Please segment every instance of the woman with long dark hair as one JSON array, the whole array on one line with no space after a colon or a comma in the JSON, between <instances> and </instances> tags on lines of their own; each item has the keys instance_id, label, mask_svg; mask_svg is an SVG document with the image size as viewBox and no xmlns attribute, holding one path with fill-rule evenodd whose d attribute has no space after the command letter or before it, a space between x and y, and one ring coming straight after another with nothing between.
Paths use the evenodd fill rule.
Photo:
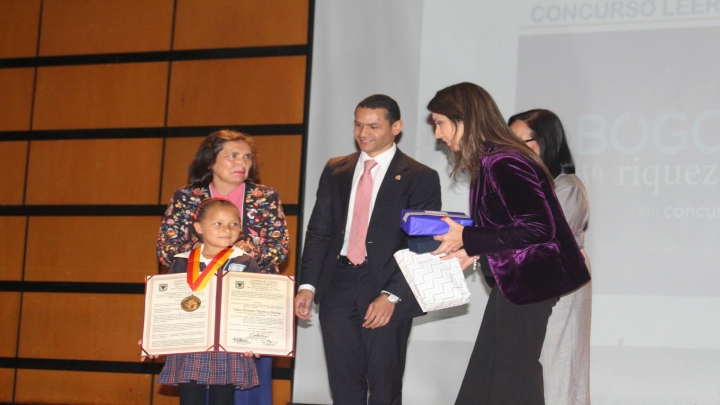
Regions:
<instances>
[{"instance_id":1,"label":"woman with long dark hair","mask_svg":"<svg viewBox=\"0 0 720 405\"><path fill-rule=\"evenodd\" d=\"M587 283L580 288L561 297L555 306L549 320L540 358L543 368L544 390L547 403L561 405L590 405L589 374L591 314L592 296L591 283ZM553 112L542 109L534 109L514 115L508 121L510 127L519 139L541 158L554 178L555 191L564 213L566 219L583 254L586 265L590 269L589 260L584 250L584 233L589 217L589 206L587 194L583 183L575 174L575 165L561 121Z\"/></svg>"},{"instance_id":2,"label":"woman with long dark hair","mask_svg":"<svg viewBox=\"0 0 720 405\"><path fill-rule=\"evenodd\" d=\"M464 227L446 217L450 232L435 238L443 242L435 253L446 253L448 258L458 257L462 265L469 265L486 255L487 262L483 272L492 288L480 330L455 404L495 404L499 405L544 404L543 377L539 359L549 317L557 298L588 282L590 277L581 252L565 219L554 191L552 177L538 156L517 138L505 122L492 97L481 87L471 83L461 83L440 90L428 104L435 126L435 137L448 144L454 164L453 175L465 170L471 177L470 208L476 226Z\"/></svg>"}]
</instances>

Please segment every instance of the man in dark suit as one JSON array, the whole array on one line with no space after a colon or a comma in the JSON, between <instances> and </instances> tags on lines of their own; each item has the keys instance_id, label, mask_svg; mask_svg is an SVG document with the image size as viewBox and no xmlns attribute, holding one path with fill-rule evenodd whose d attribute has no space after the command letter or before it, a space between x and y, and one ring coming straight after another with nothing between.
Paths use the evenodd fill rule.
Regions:
<instances>
[{"instance_id":1,"label":"man in dark suit","mask_svg":"<svg viewBox=\"0 0 720 405\"><path fill-rule=\"evenodd\" d=\"M437 172L417 162L401 152L395 145L395 138L403 130L399 107L393 99L384 95L373 95L360 102L355 111L354 135L360 152L330 159L324 168L317 192L317 199L307 229L299 281L300 285L295 301L295 314L302 319L311 319L310 305L313 300L320 305L320 320L330 385L336 405L393 404L402 404L402 383L407 345L413 318L423 314L393 256L396 251L407 248L407 235L400 229L401 209L439 210L441 206L440 182Z\"/></svg>"}]
</instances>

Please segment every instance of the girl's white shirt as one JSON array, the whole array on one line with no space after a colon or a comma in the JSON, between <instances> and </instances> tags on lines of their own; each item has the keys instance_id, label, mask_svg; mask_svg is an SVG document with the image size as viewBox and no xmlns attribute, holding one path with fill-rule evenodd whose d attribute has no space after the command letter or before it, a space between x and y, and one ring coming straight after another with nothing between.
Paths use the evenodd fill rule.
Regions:
<instances>
[{"instance_id":1,"label":"girl's white shirt","mask_svg":"<svg viewBox=\"0 0 720 405\"><path fill-rule=\"evenodd\" d=\"M230 259L244 255L249 255L245 251L240 248L236 246L232 246L233 251L231 254ZM209 264L212 259L204 257L202 253L204 249L204 242L201 246L201 252L200 261L205 264ZM189 258L191 251L180 253L175 255L176 258Z\"/></svg>"}]
</instances>

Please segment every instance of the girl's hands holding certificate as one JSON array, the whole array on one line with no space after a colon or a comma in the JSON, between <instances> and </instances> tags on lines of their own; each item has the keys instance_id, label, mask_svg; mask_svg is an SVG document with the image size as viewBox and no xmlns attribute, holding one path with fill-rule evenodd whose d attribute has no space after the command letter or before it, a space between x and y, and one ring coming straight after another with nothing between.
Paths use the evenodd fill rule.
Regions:
<instances>
[{"instance_id":1,"label":"girl's hands holding certificate","mask_svg":"<svg viewBox=\"0 0 720 405\"><path fill-rule=\"evenodd\" d=\"M148 356L142 355L141 354L140 361L144 361L148 358L152 360L157 358L160 356L154 355L146 355ZM141 338L138 342L138 345L142 347L142 340Z\"/></svg>"},{"instance_id":2,"label":"girl's hands holding certificate","mask_svg":"<svg viewBox=\"0 0 720 405\"><path fill-rule=\"evenodd\" d=\"M257 358L255 359L262 357L258 354L256 354L251 351L243 353L242 352L242 356L248 358ZM140 359L141 361L145 361L146 359L150 359L152 360L157 358L160 356L154 355L146 355L148 356L141 355ZM142 348L142 339L138 341L138 346L139 344Z\"/></svg>"}]
</instances>

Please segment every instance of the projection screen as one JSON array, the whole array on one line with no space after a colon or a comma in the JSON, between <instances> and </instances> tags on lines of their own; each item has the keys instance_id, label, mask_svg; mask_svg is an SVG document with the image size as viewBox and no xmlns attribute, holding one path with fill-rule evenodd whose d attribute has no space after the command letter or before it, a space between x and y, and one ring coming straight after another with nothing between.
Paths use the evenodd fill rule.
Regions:
<instances>
[{"instance_id":1,"label":"projection screen","mask_svg":"<svg viewBox=\"0 0 720 405\"><path fill-rule=\"evenodd\" d=\"M592 212L585 245L593 266L593 308L591 350L591 392L593 404L716 404L720 400L720 194L720 0L540 1L454 0L357 1L318 0L316 5L304 219L308 220L321 170L328 158L355 151L352 133L353 110L358 101L373 93L386 93L399 101L406 125L398 147L441 173L444 209L468 211L467 180L451 181L445 147L434 142L425 105L439 88L465 80L484 86L494 97L506 117L529 108L549 108L562 118L581 178L588 190ZM404 383L404 403L416 405L453 404L481 321L488 290L479 274L468 271L466 277L473 296L468 306L435 312L414 320ZM317 315L311 322L299 324L293 402L312 404L331 404Z\"/></svg>"}]
</instances>

